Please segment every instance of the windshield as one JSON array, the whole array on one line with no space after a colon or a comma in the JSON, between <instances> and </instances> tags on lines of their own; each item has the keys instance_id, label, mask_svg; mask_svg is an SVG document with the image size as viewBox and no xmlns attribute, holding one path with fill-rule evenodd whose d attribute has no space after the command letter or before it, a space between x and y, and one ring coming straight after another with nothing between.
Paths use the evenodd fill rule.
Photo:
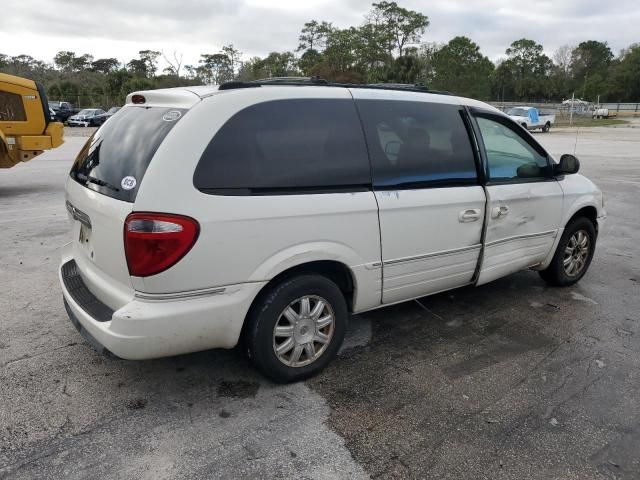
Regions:
<instances>
[{"instance_id":1,"label":"windshield","mask_svg":"<svg viewBox=\"0 0 640 480\"><path fill-rule=\"evenodd\" d=\"M112 114L116 113L119 109L120 111L120 107L113 107L109 109L107 113Z\"/></svg>"},{"instance_id":2,"label":"windshield","mask_svg":"<svg viewBox=\"0 0 640 480\"><path fill-rule=\"evenodd\" d=\"M185 109L134 106L124 108L115 116L101 126L89 139L76 158L70 174L73 179L86 187L113 198L129 202L134 202L141 181L156 151L168 133L185 113Z\"/></svg>"},{"instance_id":3,"label":"windshield","mask_svg":"<svg viewBox=\"0 0 640 480\"><path fill-rule=\"evenodd\" d=\"M523 108L513 108L507 111L507 115L512 116L528 117L528 110Z\"/></svg>"},{"instance_id":4,"label":"windshield","mask_svg":"<svg viewBox=\"0 0 640 480\"><path fill-rule=\"evenodd\" d=\"M83 109L76 115L83 116L88 116L93 115L94 111L94 110L87 109Z\"/></svg>"}]
</instances>

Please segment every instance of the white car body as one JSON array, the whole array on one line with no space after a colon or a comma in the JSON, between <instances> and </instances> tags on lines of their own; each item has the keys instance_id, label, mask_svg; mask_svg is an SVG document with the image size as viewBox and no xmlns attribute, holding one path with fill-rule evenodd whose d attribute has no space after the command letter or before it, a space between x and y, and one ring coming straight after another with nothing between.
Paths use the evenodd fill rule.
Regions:
<instances>
[{"instance_id":1,"label":"white car body","mask_svg":"<svg viewBox=\"0 0 640 480\"><path fill-rule=\"evenodd\" d=\"M126 117L128 109L142 108L132 102L143 95L146 107L172 109L164 115L171 121L185 112L161 142L138 186L134 202L123 201L98 192L96 185L83 185L70 176L66 185L66 200L72 227L72 241L63 248L60 278L65 302L76 327L96 344L125 359L148 359L214 348L232 348L237 344L247 313L260 292L283 273L319 262L329 262L347 270L354 285L348 309L357 313L467 285L479 285L526 268L544 269L550 262L566 224L577 212L586 212L599 223L605 216L600 190L589 180L578 174L540 181L448 187L375 190L371 188L350 192L243 195L206 194L194 187L194 172L213 135L235 114L254 105L286 99L326 99L419 102L425 105L451 105L505 117L499 110L476 100L421 92L323 86L266 86L219 91L216 87L192 87L142 92L129 95L126 106L101 129ZM200 227L199 236L185 257L163 272L149 276L133 276L129 271L123 239L124 222L132 212L166 212L196 219Z\"/></svg>"},{"instance_id":2,"label":"white car body","mask_svg":"<svg viewBox=\"0 0 640 480\"><path fill-rule=\"evenodd\" d=\"M533 130L540 129L546 131L555 123L555 114L541 114L536 107L521 106L511 108L507 113L512 120L528 130Z\"/></svg>"}]
</instances>

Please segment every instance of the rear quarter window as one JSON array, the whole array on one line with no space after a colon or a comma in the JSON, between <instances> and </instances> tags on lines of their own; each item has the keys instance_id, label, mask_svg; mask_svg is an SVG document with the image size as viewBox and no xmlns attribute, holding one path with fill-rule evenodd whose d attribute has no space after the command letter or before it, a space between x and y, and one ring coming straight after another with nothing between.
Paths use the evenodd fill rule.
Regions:
<instances>
[{"instance_id":1,"label":"rear quarter window","mask_svg":"<svg viewBox=\"0 0 640 480\"><path fill-rule=\"evenodd\" d=\"M194 173L194 186L205 193L228 195L252 195L309 192L349 191L367 188L371 182L369 165L365 141L354 102L348 99L290 99L265 102L250 106L235 114L218 130L205 150Z\"/></svg>"},{"instance_id":2,"label":"rear quarter window","mask_svg":"<svg viewBox=\"0 0 640 480\"><path fill-rule=\"evenodd\" d=\"M72 178L86 187L113 198L129 202L133 202L146 171L156 151L169 132L186 112L186 109L151 107L124 107L99 128L87 142L78 155L70 173Z\"/></svg>"}]
</instances>

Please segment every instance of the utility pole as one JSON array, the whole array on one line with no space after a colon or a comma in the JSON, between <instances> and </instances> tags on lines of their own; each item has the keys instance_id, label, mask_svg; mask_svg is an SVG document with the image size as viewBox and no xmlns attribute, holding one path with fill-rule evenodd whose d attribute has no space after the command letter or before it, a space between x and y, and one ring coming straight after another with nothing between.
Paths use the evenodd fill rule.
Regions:
<instances>
[{"instance_id":1,"label":"utility pole","mask_svg":"<svg viewBox=\"0 0 640 480\"><path fill-rule=\"evenodd\" d=\"M574 107L575 95L575 91L572 95L572 98L570 110L570 126L572 126L573 113Z\"/></svg>"}]
</instances>

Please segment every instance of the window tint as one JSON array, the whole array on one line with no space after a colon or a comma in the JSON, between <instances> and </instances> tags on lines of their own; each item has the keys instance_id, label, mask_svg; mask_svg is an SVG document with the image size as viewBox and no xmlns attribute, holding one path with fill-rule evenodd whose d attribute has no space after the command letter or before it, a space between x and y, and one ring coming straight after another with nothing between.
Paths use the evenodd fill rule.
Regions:
<instances>
[{"instance_id":1,"label":"window tint","mask_svg":"<svg viewBox=\"0 0 640 480\"><path fill-rule=\"evenodd\" d=\"M71 177L81 184L102 194L124 201L133 202L146 170L159 146L169 132L187 111L186 109L132 106L124 108L115 116L101 126L89 139L78 155L70 173Z\"/></svg>"},{"instance_id":2,"label":"window tint","mask_svg":"<svg viewBox=\"0 0 640 480\"><path fill-rule=\"evenodd\" d=\"M227 121L216 134L206 149L194 173L194 186L208 193L229 194L251 194L291 192L302 189L324 191L337 188L344 189L363 188L371 183L366 147L356 109L352 100L330 99L294 99L265 102L251 106L237 113Z\"/></svg>"},{"instance_id":3,"label":"window tint","mask_svg":"<svg viewBox=\"0 0 640 480\"><path fill-rule=\"evenodd\" d=\"M452 105L417 102L378 100L363 100L357 102L364 125L372 163L374 185L378 187L413 187L418 186L462 184L475 184L477 177L475 161L469 138L459 107Z\"/></svg>"},{"instance_id":4,"label":"window tint","mask_svg":"<svg viewBox=\"0 0 640 480\"><path fill-rule=\"evenodd\" d=\"M518 132L519 127L511 128L504 124L487 118L479 117L477 119L484 143L487 156L490 181L504 181L518 179L542 179L548 176L549 169L546 157L542 151L538 152Z\"/></svg>"},{"instance_id":5,"label":"window tint","mask_svg":"<svg viewBox=\"0 0 640 480\"><path fill-rule=\"evenodd\" d=\"M0 121L26 121L26 116L21 95L13 93L5 92L0 91Z\"/></svg>"}]
</instances>

